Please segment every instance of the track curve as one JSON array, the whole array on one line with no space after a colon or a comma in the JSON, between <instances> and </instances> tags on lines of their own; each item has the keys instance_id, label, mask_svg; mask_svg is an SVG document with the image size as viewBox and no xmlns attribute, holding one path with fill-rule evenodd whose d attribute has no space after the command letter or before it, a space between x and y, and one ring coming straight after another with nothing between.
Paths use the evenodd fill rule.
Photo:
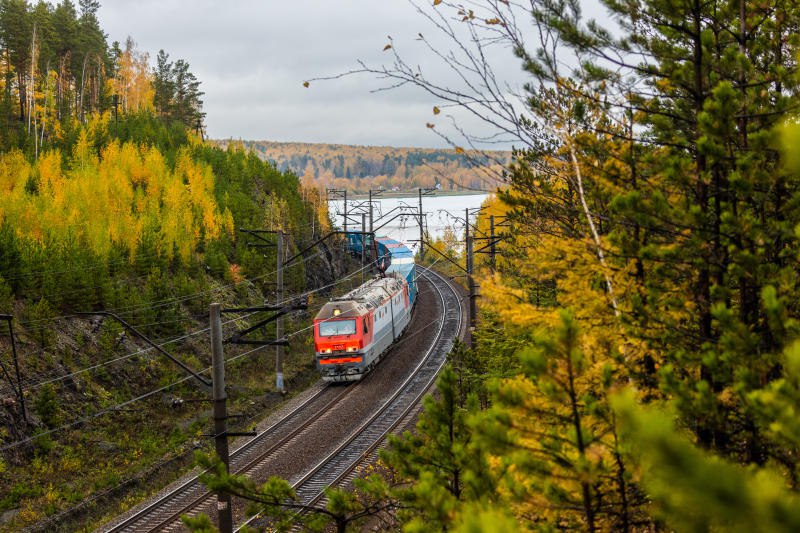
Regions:
<instances>
[{"instance_id":1,"label":"track curve","mask_svg":"<svg viewBox=\"0 0 800 533\"><path fill-rule=\"evenodd\" d=\"M409 335L433 336L427 352L413 371L407 370L401 385L391 384L395 391L371 412L356 413L361 422L339 434L333 430L342 411L357 411L356 407L370 388L379 388L381 381L373 376L382 372L390 376L394 371L385 361L363 381L346 387L321 385L273 424L260 431L259 436L231 452L231 471L257 476L256 472L282 475L294 483L302 501L312 502L319 499L325 486L336 484L352 473L360 459L370 455L384 439L402 420L406 419L433 382L456 338L463 335L464 327L462 297L452 283L437 273L420 268L420 277L436 296L436 320L430 320L433 309L427 309L422 314L424 324L415 331L411 327ZM104 532L185 531L179 517L183 514L195 515L203 511L215 519L216 497L206 491L194 474L130 515L98 530ZM311 463L291 469L280 465L287 460L278 457L313 437L319 440L319 435L328 436L323 456L305 458ZM393 351L402 350L407 338L399 340ZM235 517L245 506L240 503L234 507ZM431 332L432 326L437 330L434 336Z\"/></svg>"},{"instance_id":2,"label":"track curve","mask_svg":"<svg viewBox=\"0 0 800 533\"><path fill-rule=\"evenodd\" d=\"M386 436L407 420L435 381L457 337L462 336L464 323L462 297L452 283L434 271L427 271L422 274L430 281L439 280L439 284L432 284L439 296L443 310L436 339L417 368L389 399L344 442L339 445L323 460L293 484L300 504L308 506L320 503L324 498L324 489L329 486L337 486L350 479L360 464L373 460L373 456L384 441ZM261 525L258 515L241 523L237 530L247 525L258 529Z\"/></svg>"}]
</instances>

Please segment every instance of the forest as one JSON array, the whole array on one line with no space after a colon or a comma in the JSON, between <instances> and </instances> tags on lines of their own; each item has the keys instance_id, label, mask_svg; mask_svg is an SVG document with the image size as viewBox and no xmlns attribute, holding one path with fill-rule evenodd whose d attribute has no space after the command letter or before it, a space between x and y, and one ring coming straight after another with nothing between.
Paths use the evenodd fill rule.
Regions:
<instances>
[{"instance_id":1,"label":"forest","mask_svg":"<svg viewBox=\"0 0 800 533\"><path fill-rule=\"evenodd\" d=\"M197 382L173 361L200 373L210 362L206 329L211 301L229 306L255 304L275 297L274 274L276 259L241 242L239 228L285 231L288 255L326 230L329 223L324 200L315 189L305 189L294 174L280 172L238 144L221 149L204 141L202 90L188 63L159 50L154 62L129 38L125 44L108 43L95 14L100 4L91 0L29 3L24 0L0 1L0 316L0 527L1 531L89 529L118 514L193 464L192 451L212 444L203 437L210 416L203 402L183 401L203 394ZM273 392L274 366L232 350L229 355L240 357L228 370L240 385L231 401L248 419L281 398ZM330 259L310 257L286 270L286 290L296 292L328 282L342 270L335 248ZM297 358L285 365L286 383L299 387L314 377L309 358ZM249 322L244 318L227 322L227 334ZM298 327L308 316L287 317L287 326ZM300 339L290 350L306 355L305 341ZM156 353L143 337L162 349ZM256 379L273 372L273 379Z\"/></svg>"},{"instance_id":2,"label":"forest","mask_svg":"<svg viewBox=\"0 0 800 533\"><path fill-rule=\"evenodd\" d=\"M351 491L329 489L328 524L357 524L370 514L387 529L414 531L797 531L800 469L800 347L798 313L800 226L799 90L800 10L794 2L603 0L603 18L586 18L578 2L547 0L456 3L436 0L418 6L421 41L445 72L457 71L464 83L455 85L432 69L422 74L391 39L384 50L390 59L341 75L372 76L392 87L408 85L438 97L437 106L458 107L482 118L487 130L458 131L460 144L501 137L517 146L506 172L495 175L497 194L483 208L475 234L485 239L490 215L504 227L495 263L477 259L480 314L474 345L456 348L413 432L392 438L379 467ZM277 520L302 520L311 528L325 515L319 508L302 515L284 504L293 491L278 478L261 487L218 471L206 483L247 494ZM491 60L498 47L515 55L527 76L521 95L525 110L519 114ZM464 258L451 246L451 276L463 278ZM422 262L447 264L429 256Z\"/></svg>"},{"instance_id":3,"label":"forest","mask_svg":"<svg viewBox=\"0 0 800 533\"><path fill-rule=\"evenodd\" d=\"M429 188L436 187L443 191L494 190L492 175L500 171L510 160L511 152L484 152L449 149L428 149L271 142L267 141L246 141L245 145L252 149L264 159L271 162L281 171L291 171L300 177L304 184L311 187L346 189L354 193L366 193L371 189L381 189L402 192L414 191L418 188Z\"/></svg>"},{"instance_id":4,"label":"forest","mask_svg":"<svg viewBox=\"0 0 800 533\"><path fill-rule=\"evenodd\" d=\"M0 392L0 528L87 529L130 506L193 462L207 468L206 485L246 496L283 531L302 525L312 531L376 528L407 531L797 531L800 470L800 165L799 86L800 8L793 2L604 0L607 19L587 20L577 2L554 0L425 3L419 13L452 48L418 35L444 68L461 72L464 87L449 87L407 65L397 47L387 46L388 65L363 65L358 73L434 92L444 105L471 109L488 127L459 145L503 137L516 148L509 157L454 148L452 152L356 148L281 146L271 156L266 145L212 144L204 140L202 92L187 63L160 50L153 66L134 41L108 44L96 18L97 1L28 4L26 0L0 0L0 190L0 314ZM321 187L389 188L421 166L436 169L413 184L495 189L478 218L474 235L485 244L490 215L498 222L497 255L476 260L480 314L472 345L456 345L413 431L391 437L379 463L349 489L328 489L325 508L297 509L289 482L275 477L264 485L227 473L201 443L209 424L207 407L189 401L199 392L173 364L143 349L120 324L96 314L114 311L195 369L208 366L207 348L200 339L211 300L252 304L272 297L275 258L254 251L236 235L241 227L285 230L295 251L331 226ZM256 412L280 401L261 377L273 370L242 352L231 372L233 407ZM334 246L331 260L311 256L287 275L288 292L346 278L346 261ZM527 76L520 109L493 70L487 46L513 53ZM452 235L437 244L454 264L427 255L416 259L464 281L465 258ZM301 388L315 379L308 359L297 358L286 370L292 386ZM207 516L184 521L195 531L214 530ZM298 314L290 322L299 329L309 318ZM12 371L18 355L21 379Z\"/></svg>"}]
</instances>

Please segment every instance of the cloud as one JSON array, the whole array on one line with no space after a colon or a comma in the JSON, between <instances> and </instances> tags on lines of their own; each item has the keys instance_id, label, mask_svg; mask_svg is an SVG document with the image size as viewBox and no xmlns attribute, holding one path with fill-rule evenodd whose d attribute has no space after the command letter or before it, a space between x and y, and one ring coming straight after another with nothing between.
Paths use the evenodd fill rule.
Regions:
<instances>
[{"instance_id":1,"label":"cloud","mask_svg":"<svg viewBox=\"0 0 800 533\"><path fill-rule=\"evenodd\" d=\"M198 0L193 2L173 0L104 0L98 15L103 29L109 34L109 39L124 42L129 35L153 59L160 48L166 50L172 60L185 59L202 84L208 133L210 137L405 146L443 146L443 142L423 125L431 118L431 108L441 102L419 90L372 91L384 85L378 79L362 76L313 83L307 90L302 84L305 80L344 73L356 67L359 59L375 66L391 60L391 53L382 51L390 34L411 64L419 64L436 75L452 76L430 62L431 55L414 40L418 32L430 30L429 25L406 0L296 0L284 2ZM503 65L519 74L519 66L510 51L502 51Z\"/></svg>"}]
</instances>

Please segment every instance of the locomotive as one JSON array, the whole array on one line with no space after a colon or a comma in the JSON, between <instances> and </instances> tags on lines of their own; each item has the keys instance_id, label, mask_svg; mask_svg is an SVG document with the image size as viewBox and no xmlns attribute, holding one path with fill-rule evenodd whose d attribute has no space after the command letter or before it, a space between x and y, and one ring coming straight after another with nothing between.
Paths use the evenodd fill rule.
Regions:
<instances>
[{"instance_id":1,"label":"locomotive","mask_svg":"<svg viewBox=\"0 0 800 533\"><path fill-rule=\"evenodd\" d=\"M386 237L376 239L377 256L376 261L382 274L342 296L332 299L324 305L315 318L313 328L317 367L325 382L358 381L377 364L395 340L399 338L408 326L417 292L413 254L404 244ZM354 247L354 239L348 237L351 249L360 253L360 248Z\"/></svg>"}]
</instances>

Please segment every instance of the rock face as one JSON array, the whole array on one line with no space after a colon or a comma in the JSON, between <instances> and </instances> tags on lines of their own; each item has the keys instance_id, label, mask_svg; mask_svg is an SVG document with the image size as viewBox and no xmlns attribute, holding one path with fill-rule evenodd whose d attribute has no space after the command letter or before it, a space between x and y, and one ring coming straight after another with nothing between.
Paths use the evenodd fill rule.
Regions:
<instances>
[{"instance_id":1,"label":"rock face","mask_svg":"<svg viewBox=\"0 0 800 533\"><path fill-rule=\"evenodd\" d=\"M332 246L329 242L323 241L318 246L320 252L312 251L307 254L309 258L305 263L307 287L310 289L320 289L319 296L326 297L330 294L333 283L347 272L347 267L349 258L344 250L344 246Z\"/></svg>"},{"instance_id":2,"label":"rock face","mask_svg":"<svg viewBox=\"0 0 800 533\"><path fill-rule=\"evenodd\" d=\"M19 512L19 509L11 509L0 514L0 525L6 524L11 521L16 517Z\"/></svg>"}]
</instances>

